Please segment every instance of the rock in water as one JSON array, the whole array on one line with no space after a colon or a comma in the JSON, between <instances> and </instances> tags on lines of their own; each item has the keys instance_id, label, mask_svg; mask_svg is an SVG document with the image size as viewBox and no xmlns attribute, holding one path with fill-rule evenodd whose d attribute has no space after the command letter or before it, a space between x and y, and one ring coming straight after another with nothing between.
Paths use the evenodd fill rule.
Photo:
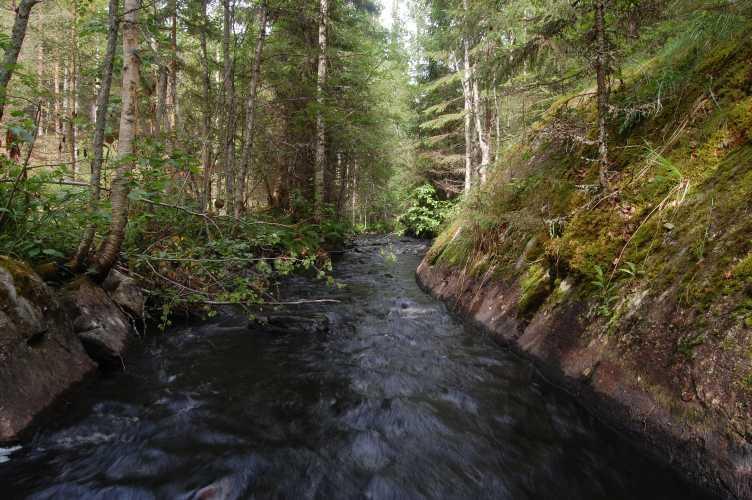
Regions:
<instances>
[{"instance_id":1,"label":"rock in water","mask_svg":"<svg viewBox=\"0 0 752 500\"><path fill-rule=\"evenodd\" d=\"M45 283L26 265L5 257L0 257L0 442L13 439L32 422L33 417L49 405L64 391L81 380L96 367L84 350L65 311Z\"/></svg>"}]
</instances>

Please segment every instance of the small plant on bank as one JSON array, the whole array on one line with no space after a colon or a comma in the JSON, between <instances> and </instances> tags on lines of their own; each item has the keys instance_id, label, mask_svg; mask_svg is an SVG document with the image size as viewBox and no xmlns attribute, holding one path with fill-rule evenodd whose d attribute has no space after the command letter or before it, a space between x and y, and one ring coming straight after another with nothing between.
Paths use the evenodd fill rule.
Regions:
<instances>
[{"instance_id":1,"label":"small plant on bank","mask_svg":"<svg viewBox=\"0 0 752 500\"><path fill-rule=\"evenodd\" d=\"M595 277L591 282L598 294L599 299L599 303L595 311L596 314L601 317L611 319L614 312L614 305L618 298L615 285L600 265L596 265L594 269L595 273Z\"/></svg>"},{"instance_id":2,"label":"small plant on bank","mask_svg":"<svg viewBox=\"0 0 752 500\"><path fill-rule=\"evenodd\" d=\"M595 314L608 320L608 331L610 332L620 317L619 308L617 304L619 297L618 290L631 281L643 275L645 273L632 262L626 262L622 267L618 269L618 274L613 275L606 272L600 265L595 265L594 270L595 276L591 283L597 291L599 301L595 310Z\"/></svg>"}]
</instances>

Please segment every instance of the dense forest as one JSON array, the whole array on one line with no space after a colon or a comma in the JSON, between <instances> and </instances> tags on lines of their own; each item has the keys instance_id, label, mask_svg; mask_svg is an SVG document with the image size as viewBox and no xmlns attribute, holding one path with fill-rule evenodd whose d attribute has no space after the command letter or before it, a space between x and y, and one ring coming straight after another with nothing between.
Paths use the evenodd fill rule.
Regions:
<instances>
[{"instance_id":1,"label":"dense forest","mask_svg":"<svg viewBox=\"0 0 752 500\"><path fill-rule=\"evenodd\" d=\"M2 186L2 253L37 262L54 260L68 271L104 277L112 266L121 263L171 292L176 300L255 302L262 299L265 278L272 273L316 264L316 252L324 243L340 240L350 227L384 227L395 214L397 196L388 188L393 172L407 169L409 86L406 58L398 37L381 26L374 2L187 2L121 3L113 2L24 2L7 8L16 13L5 16L3 92L6 154ZM234 268L258 264L257 276L242 283L223 283L232 273ZM277 270L265 264L277 257Z\"/></svg>"},{"instance_id":2,"label":"dense forest","mask_svg":"<svg viewBox=\"0 0 752 500\"><path fill-rule=\"evenodd\" d=\"M0 255L28 264L53 289L106 283L113 270L134 280L146 295L150 321L168 327L177 311L213 315L218 307L319 303L327 299L282 297L277 283L292 274L310 276L336 290L332 261L357 234L395 234L433 240L417 276L424 287L491 330L506 328L499 336L627 405L635 415L681 423L680 439L701 443L702 453L675 459L684 471L722 470L700 481L744 499L752 495L748 476L752 423L752 4L745 0L98 0L8 0L0 13L0 122L3 128L0 182ZM704 428L728 438L731 445L705 444ZM565 332L552 340L540 332Z\"/></svg>"}]
</instances>

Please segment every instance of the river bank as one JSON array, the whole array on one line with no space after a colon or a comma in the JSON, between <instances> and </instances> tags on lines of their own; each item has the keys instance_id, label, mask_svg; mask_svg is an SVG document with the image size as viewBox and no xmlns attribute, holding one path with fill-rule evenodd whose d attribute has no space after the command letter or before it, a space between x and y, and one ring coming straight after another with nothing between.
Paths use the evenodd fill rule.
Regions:
<instances>
[{"instance_id":1,"label":"river bank","mask_svg":"<svg viewBox=\"0 0 752 500\"><path fill-rule=\"evenodd\" d=\"M623 432L641 449L678 470L692 481L711 489L723 497L743 499L752 498L752 457L749 444L742 438L728 433L729 421L689 412L685 401L649 385L634 367L637 361L621 349L616 339L607 335L598 322L588 322L588 311L593 305L583 301L567 300L567 294L572 288L571 283L561 283L559 300L543 304L530 318L520 314L522 287L519 282L503 283L492 279L472 277L458 269L432 264L429 257L421 262L416 274L420 286L464 318L490 333L498 341L531 360L552 380L564 387L601 419Z\"/></svg>"}]
</instances>

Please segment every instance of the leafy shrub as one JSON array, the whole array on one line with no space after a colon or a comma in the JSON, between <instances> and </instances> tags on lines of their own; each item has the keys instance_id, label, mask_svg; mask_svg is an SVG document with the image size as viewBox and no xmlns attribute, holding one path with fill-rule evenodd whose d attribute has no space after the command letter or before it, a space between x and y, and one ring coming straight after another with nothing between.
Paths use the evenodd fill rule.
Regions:
<instances>
[{"instance_id":1,"label":"leafy shrub","mask_svg":"<svg viewBox=\"0 0 752 500\"><path fill-rule=\"evenodd\" d=\"M406 212L399 216L398 221L403 227L403 233L422 238L431 238L436 236L444 222L449 218L451 211L456 204L452 201L443 201L438 199L436 189L430 184L424 184L412 191L408 198L410 205Z\"/></svg>"}]
</instances>

